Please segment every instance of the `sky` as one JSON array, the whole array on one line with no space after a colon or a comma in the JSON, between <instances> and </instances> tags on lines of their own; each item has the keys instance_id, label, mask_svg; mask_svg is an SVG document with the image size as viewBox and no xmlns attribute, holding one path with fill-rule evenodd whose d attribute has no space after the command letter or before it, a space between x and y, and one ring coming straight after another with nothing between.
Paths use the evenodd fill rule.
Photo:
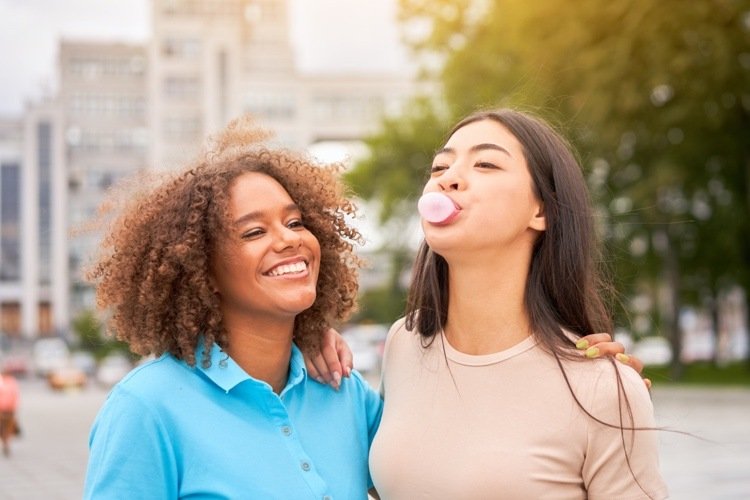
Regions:
<instances>
[{"instance_id":1,"label":"sky","mask_svg":"<svg viewBox=\"0 0 750 500\"><path fill-rule=\"evenodd\" d=\"M150 32L150 0L0 0L0 115L19 115L26 100L33 100L56 90L56 61L59 38L122 41L146 41ZM396 0L290 0L290 25L298 66L303 72L336 72L357 71L366 72L399 71L408 66L406 52L399 43L398 29L395 22Z\"/></svg>"}]
</instances>

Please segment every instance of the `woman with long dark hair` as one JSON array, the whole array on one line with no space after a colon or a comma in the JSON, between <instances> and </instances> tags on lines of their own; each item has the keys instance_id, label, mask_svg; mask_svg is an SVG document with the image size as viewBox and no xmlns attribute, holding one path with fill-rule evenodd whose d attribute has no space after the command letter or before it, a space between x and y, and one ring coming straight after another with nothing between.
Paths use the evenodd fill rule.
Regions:
<instances>
[{"instance_id":1,"label":"woman with long dark hair","mask_svg":"<svg viewBox=\"0 0 750 500\"><path fill-rule=\"evenodd\" d=\"M456 125L432 162L430 177L424 188L422 223L425 237L415 261L405 318L394 323L386 340L381 388L384 399L383 418L370 452L370 469L377 491L384 499L439 498L485 499L490 498L664 498L667 490L659 472L653 409L646 386L637 372L609 358L589 360L576 349L587 335L613 329L602 295L607 290L599 276L596 239L588 195L581 169L568 143L545 122L525 113L505 109L475 113Z\"/></svg>"}]
</instances>

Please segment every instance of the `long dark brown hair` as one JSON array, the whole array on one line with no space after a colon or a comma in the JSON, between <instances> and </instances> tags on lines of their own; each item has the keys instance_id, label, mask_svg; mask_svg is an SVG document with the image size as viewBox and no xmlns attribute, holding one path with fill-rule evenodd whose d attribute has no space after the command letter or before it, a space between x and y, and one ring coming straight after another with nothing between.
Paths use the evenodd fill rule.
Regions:
<instances>
[{"instance_id":1,"label":"long dark brown hair","mask_svg":"<svg viewBox=\"0 0 750 500\"><path fill-rule=\"evenodd\" d=\"M568 141L544 121L529 114L509 109L476 112L463 119L448 133L447 138L466 125L479 121L490 120L503 125L521 144L532 180L534 193L543 204L546 228L537 238L533 248L524 300L532 333L542 347L555 358L575 402L588 417L606 426L620 429L623 448L630 473L642 491L650 497L638 480L631 466L624 431L654 429L634 426L634 417L619 373L615 368L620 416L618 423L603 422L581 404L570 383L561 358L579 360L584 359L571 348L577 338L593 333L612 331L612 319L602 298L613 291L602 277L590 200L581 167ZM411 331L417 330L426 348L443 329L447 320L450 284L447 262L423 241L416 257L407 302L405 327Z\"/></svg>"},{"instance_id":2,"label":"long dark brown hair","mask_svg":"<svg viewBox=\"0 0 750 500\"><path fill-rule=\"evenodd\" d=\"M545 122L528 114L508 109L477 112L463 119L449 132L448 138L465 125L484 120L495 121L509 130L521 144L533 182L534 192L543 204L547 229L539 234L534 246L525 293L525 306L528 313L532 332L545 350L568 357L572 342L563 329L578 337L599 331L612 331L612 321L601 295L610 290L604 283L597 265L596 244L592 213L582 170L567 141ZM428 345L444 327L447 319L449 282L447 262L423 241L417 255L407 301L406 325L409 330L416 329Z\"/></svg>"}]
</instances>

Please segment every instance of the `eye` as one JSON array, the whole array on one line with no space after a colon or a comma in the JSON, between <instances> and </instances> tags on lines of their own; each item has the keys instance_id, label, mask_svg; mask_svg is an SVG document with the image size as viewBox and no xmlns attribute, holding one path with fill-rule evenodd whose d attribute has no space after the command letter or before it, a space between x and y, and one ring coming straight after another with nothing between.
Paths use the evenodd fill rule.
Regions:
<instances>
[{"instance_id":1,"label":"eye","mask_svg":"<svg viewBox=\"0 0 750 500\"><path fill-rule=\"evenodd\" d=\"M244 239L255 239L265 234L265 231L261 228L252 228L242 233L241 238Z\"/></svg>"},{"instance_id":2,"label":"eye","mask_svg":"<svg viewBox=\"0 0 750 500\"><path fill-rule=\"evenodd\" d=\"M448 169L448 166L446 165L442 165L438 164L436 165L432 165L430 169L430 172L433 173L437 173L444 170Z\"/></svg>"},{"instance_id":3,"label":"eye","mask_svg":"<svg viewBox=\"0 0 750 500\"><path fill-rule=\"evenodd\" d=\"M290 229L304 228L306 227L302 219L300 218L296 218L291 220L287 223L287 227L292 228Z\"/></svg>"},{"instance_id":4,"label":"eye","mask_svg":"<svg viewBox=\"0 0 750 500\"><path fill-rule=\"evenodd\" d=\"M484 169L497 169L501 168L492 163L488 162L478 162L476 163L475 164L475 168L476 167Z\"/></svg>"}]
</instances>

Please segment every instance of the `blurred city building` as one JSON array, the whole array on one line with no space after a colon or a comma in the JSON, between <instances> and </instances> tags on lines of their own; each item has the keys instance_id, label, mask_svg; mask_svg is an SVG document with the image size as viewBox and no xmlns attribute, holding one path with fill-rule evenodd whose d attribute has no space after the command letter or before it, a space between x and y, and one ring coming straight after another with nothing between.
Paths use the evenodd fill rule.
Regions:
<instances>
[{"instance_id":1,"label":"blurred city building","mask_svg":"<svg viewBox=\"0 0 750 500\"><path fill-rule=\"evenodd\" d=\"M375 131L382 116L397 113L418 88L411 74L304 74L297 69L290 38L287 0L152 0L152 32L149 41L142 44L63 39L59 44L58 92L42 102L28 104L22 118L0 120L0 259L0 326L7 337L27 339L53 335L67 335L71 318L94 305L93 290L82 280L82 269L99 242L96 232L79 231L94 215L105 191L121 178L146 169L169 170L196 154L204 138L240 114L249 113L274 134L279 145L300 149L331 142L352 143Z\"/></svg>"}]
</instances>

